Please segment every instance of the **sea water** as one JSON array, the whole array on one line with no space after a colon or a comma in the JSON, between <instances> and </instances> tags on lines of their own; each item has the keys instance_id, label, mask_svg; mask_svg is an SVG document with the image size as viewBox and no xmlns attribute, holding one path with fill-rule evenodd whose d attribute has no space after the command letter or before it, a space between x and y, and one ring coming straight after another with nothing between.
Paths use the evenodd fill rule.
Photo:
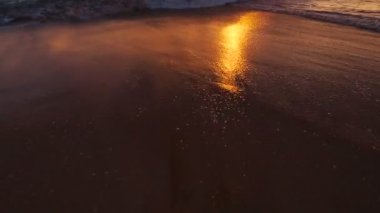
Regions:
<instances>
[{"instance_id":1,"label":"sea water","mask_svg":"<svg viewBox=\"0 0 380 213\"><path fill-rule=\"evenodd\" d=\"M380 0L137 0L134 2L139 2L152 9L160 9L164 8L173 9L177 9L194 8L216 6L238 2L246 2L247 7L255 9L299 15L311 18L347 25L373 30L380 32ZM37 0L0 0L0 4L23 4L33 2Z\"/></svg>"},{"instance_id":2,"label":"sea water","mask_svg":"<svg viewBox=\"0 0 380 213\"><path fill-rule=\"evenodd\" d=\"M300 15L312 18L348 25L379 31L380 31L380 0L249 0L248 3L252 8L277 12L282 12L292 14Z\"/></svg>"}]
</instances>

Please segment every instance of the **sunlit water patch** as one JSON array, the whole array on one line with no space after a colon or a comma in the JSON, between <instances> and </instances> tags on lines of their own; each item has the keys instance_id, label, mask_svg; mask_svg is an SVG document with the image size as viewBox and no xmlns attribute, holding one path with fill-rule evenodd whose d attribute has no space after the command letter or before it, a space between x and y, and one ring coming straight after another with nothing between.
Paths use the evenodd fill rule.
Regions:
<instances>
[{"instance_id":1,"label":"sunlit water patch","mask_svg":"<svg viewBox=\"0 0 380 213\"><path fill-rule=\"evenodd\" d=\"M260 17L253 13L249 13L240 17L238 21L227 26L222 29L220 35L220 39L219 39L221 48L220 53L218 64L219 71L217 73L219 77L218 85L222 88L227 90L231 92L237 92L241 90L239 87L239 79L242 79L248 65L247 60L246 50L248 45L252 45L248 42L250 37L251 38L261 21Z\"/></svg>"}]
</instances>

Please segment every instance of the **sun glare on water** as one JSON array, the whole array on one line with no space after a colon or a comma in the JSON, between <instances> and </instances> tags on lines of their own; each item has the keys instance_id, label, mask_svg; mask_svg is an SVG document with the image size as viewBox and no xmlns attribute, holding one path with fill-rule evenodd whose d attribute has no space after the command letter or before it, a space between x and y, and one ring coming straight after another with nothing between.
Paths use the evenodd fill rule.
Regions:
<instances>
[{"instance_id":1,"label":"sun glare on water","mask_svg":"<svg viewBox=\"0 0 380 213\"><path fill-rule=\"evenodd\" d=\"M239 92L238 80L242 77L247 68L247 59L245 54L248 43L248 39L253 37L249 34L254 34L260 22L258 15L253 13L252 13L241 16L237 22L227 26L222 29L220 33L220 43L221 49L218 64L218 85L222 88L231 92Z\"/></svg>"}]
</instances>

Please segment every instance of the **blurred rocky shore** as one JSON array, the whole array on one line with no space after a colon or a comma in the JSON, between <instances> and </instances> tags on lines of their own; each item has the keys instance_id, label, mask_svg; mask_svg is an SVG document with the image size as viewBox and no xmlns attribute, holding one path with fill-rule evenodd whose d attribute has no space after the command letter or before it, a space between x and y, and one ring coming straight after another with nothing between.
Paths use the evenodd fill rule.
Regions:
<instances>
[{"instance_id":1,"label":"blurred rocky shore","mask_svg":"<svg viewBox=\"0 0 380 213\"><path fill-rule=\"evenodd\" d=\"M142 1L134 0L48 0L26 1L11 3L0 0L0 25L28 21L37 21L41 22L61 20L69 20L73 21L78 20L87 20L95 18L125 13L146 8Z\"/></svg>"},{"instance_id":2,"label":"blurred rocky shore","mask_svg":"<svg viewBox=\"0 0 380 213\"><path fill-rule=\"evenodd\" d=\"M145 9L151 9L168 8L172 9L191 8L205 7L222 5L238 1L236 0L0 0L0 25L5 25L13 23L29 21L36 21L40 22L65 20L74 21L79 21L128 13Z\"/></svg>"}]
</instances>

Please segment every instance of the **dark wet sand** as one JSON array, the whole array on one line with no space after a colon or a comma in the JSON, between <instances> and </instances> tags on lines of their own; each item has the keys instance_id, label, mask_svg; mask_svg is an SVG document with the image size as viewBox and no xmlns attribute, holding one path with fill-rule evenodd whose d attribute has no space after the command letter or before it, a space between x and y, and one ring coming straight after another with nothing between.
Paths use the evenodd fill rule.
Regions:
<instances>
[{"instance_id":1,"label":"dark wet sand","mask_svg":"<svg viewBox=\"0 0 380 213\"><path fill-rule=\"evenodd\" d=\"M122 20L112 20L73 25L55 24L39 26L28 25L0 28L0 212L129 212L183 212L187 213L210 212L250 213L257 212L380 212L380 48L380 35L375 33L283 15L257 12L231 11L221 9L196 12L154 14Z\"/></svg>"}]
</instances>

